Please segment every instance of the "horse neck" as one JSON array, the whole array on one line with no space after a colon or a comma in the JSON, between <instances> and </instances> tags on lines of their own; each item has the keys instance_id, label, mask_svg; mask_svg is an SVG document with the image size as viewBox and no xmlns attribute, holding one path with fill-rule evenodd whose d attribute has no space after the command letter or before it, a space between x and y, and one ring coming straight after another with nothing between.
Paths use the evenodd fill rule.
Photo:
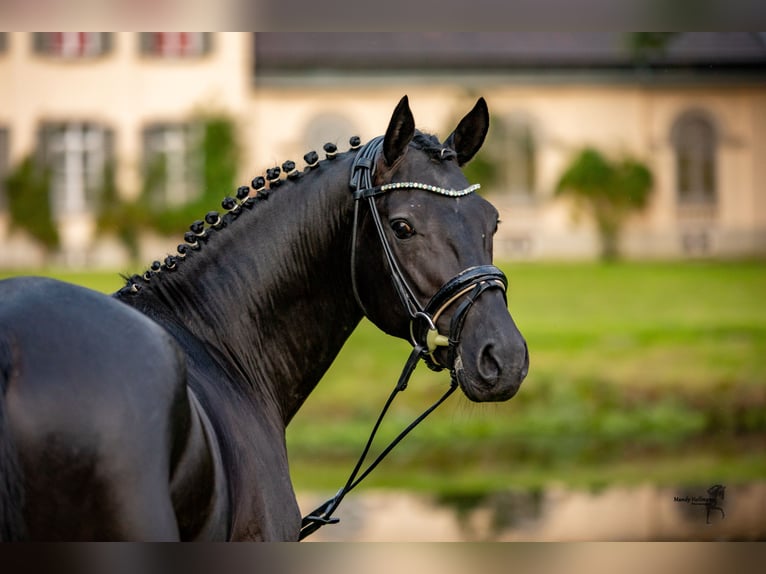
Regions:
<instances>
[{"instance_id":1,"label":"horse neck","mask_svg":"<svg viewBox=\"0 0 766 574\"><path fill-rule=\"evenodd\" d=\"M276 405L286 425L328 368L363 315L353 296L350 273L353 202L348 186L349 156L340 156L335 161L322 161L319 168L306 173L297 181L287 181L220 231L212 231L209 241L179 264L178 271L163 271L135 296L139 308L179 326L200 342L231 381L252 393L255 400L267 400Z\"/></svg>"}]
</instances>

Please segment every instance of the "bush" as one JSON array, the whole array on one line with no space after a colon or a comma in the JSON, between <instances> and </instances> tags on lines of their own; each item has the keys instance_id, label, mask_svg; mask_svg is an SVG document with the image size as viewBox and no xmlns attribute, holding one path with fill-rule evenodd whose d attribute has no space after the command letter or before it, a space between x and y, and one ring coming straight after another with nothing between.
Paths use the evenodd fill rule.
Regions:
<instances>
[{"instance_id":1,"label":"bush","mask_svg":"<svg viewBox=\"0 0 766 574\"><path fill-rule=\"evenodd\" d=\"M574 199L577 208L586 212L595 220L601 243L601 255L604 260L611 260L617 258L619 250L619 235L625 220L631 212L640 211L646 207L653 184L653 178L649 168L639 161L627 157L617 161L611 161L598 151L592 148L584 148L573 160L561 176L556 188L557 195L570 197Z\"/></svg>"},{"instance_id":2,"label":"bush","mask_svg":"<svg viewBox=\"0 0 766 574\"><path fill-rule=\"evenodd\" d=\"M102 211L99 216L99 230L116 234L130 250L133 257L137 256L138 234L145 230L152 230L164 235L181 235L194 220L201 219L204 214L219 205L224 196L234 194L240 151L234 120L223 113L200 113L194 119L201 127L201 135L190 155L200 162L200 184L202 192L196 199L180 206L158 206L152 200L152 190L164 182L164 169L161 160L144 171L141 194L137 200L127 201L119 199L117 193L105 194Z\"/></svg>"},{"instance_id":3,"label":"bush","mask_svg":"<svg viewBox=\"0 0 766 574\"><path fill-rule=\"evenodd\" d=\"M33 157L29 156L22 161L10 174L6 180L9 211L13 226L23 229L48 249L56 249L59 245L59 235L52 216L49 191L50 176L48 170L41 169Z\"/></svg>"}]
</instances>

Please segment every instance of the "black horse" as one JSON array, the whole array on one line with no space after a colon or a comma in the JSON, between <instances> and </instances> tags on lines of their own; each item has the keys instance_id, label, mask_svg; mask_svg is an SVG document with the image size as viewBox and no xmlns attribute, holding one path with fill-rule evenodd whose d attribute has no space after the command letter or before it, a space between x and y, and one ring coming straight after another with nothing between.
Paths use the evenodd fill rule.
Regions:
<instances>
[{"instance_id":1,"label":"black horse","mask_svg":"<svg viewBox=\"0 0 766 574\"><path fill-rule=\"evenodd\" d=\"M211 212L192 225L177 253L132 278L113 297L47 278L14 278L0 282L0 540L296 540L302 523L289 475L284 430L364 315L385 332L409 340L432 368L447 368L466 396L473 401L502 401L514 396L528 370L527 346L507 310L504 275L492 265L492 238L498 224L498 212L471 187L460 169L483 144L490 118L482 98L444 143L417 130L405 95L394 112L385 135L361 147L355 137L346 153L327 143L325 160L311 151L301 172L289 161L223 200L224 213Z\"/></svg>"}]
</instances>

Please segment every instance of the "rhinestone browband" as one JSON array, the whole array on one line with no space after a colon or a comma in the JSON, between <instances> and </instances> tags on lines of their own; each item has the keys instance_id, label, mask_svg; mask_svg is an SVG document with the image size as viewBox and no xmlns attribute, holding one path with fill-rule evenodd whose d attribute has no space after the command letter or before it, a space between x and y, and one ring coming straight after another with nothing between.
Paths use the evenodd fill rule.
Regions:
<instances>
[{"instance_id":1,"label":"rhinestone browband","mask_svg":"<svg viewBox=\"0 0 766 574\"><path fill-rule=\"evenodd\" d=\"M474 184L462 190L452 190L428 184L415 182L397 182L386 184L376 187L358 191L354 193L355 198L368 197L380 194L388 191L400 189L416 189L423 190L451 197L462 197L480 189L481 184Z\"/></svg>"},{"instance_id":2,"label":"rhinestone browband","mask_svg":"<svg viewBox=\"0 0 766 574\"><path fill-rule=\"evenodd\" d=\"M480 184L474 184L462 190L450 190L428 184L412 182L398 182L381 185L379 189L383 192L395 189L420 189L452 197L458 197L467 195L477 190L481 187Z\"/></svg>"}]
</instances>

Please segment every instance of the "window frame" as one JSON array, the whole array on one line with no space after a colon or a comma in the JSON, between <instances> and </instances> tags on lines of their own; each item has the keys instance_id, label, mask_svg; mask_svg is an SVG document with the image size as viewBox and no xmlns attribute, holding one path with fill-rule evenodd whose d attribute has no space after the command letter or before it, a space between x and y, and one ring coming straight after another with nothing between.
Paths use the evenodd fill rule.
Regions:
<instances>
[{"instance_id":1,"label":"window frame","mask_svg":"<svg viewBox=\"0 0 766 574\"><path fill-rule=\"evenodd\" d=\"M674 187L676 202L679 206L717 206L719 199L719 184L718 180L719 168L718 148L720 147L717 126L710 114L702 110L692 109L681 113L674 122L671 134L674 163Z\"/></svg>"},{"instance_id":2,"label":"window frame","mask_svg":"<svg viewBox=\"0 0 766 574\"><path fill-rule=\"evenodd\" d=\"M188 59L203 58L212 52L213 47L212 32L140 32L139 46L141 55L148 58L154 58L159 60L168 59ZM172 40L166 45L171 47L164 47L160 40ZM182 47L191 39L190 47Z\"/></svg>"},{"instance_id":3,"label":"window frame","mask_svg":"<svg viewBox=\"0 0 766 574\"><path fill-rule=\"evenodd\" d=\"M108 184L108 170L114 163L113 132L109 126L96 121L82 120L84 121L46 121L41 124L38 136L38 151L43 164L50 174L50 197L51 211L55 219L94 213L100 208L101 195Z\"/></svg>"},{"instance_id":4,"label":"window frame","mask_svg":"<svg viewBox=\"0 0 766 574\"><path fill-rule=\"evenodd\" d=\"M501 163L504 167L504 183L510 196L516 199L523 200L531 199L536 196L538 173L537 167L538 159L538 151L537 140L532 122L524 116L515 115L503 119L503 148L507 159ZM523 177L515 176L512 172L512 163L518 160L522 168L519 173L524 173Z\"/></svg>"},{"instance_id":5,"label":"window frame","mask_svg":"<svg viewBox=\"0 0 766 574\"><path fill-rule=\"evenodd\" d=\"M33 48L35 53L50 58L64 60L84 60L100 58L110 53L112 49L112 32L34 32L33 37Z\"/></svg>"},{"instance_id":6,"label":"window frame","mask_svg":"<svg viewBox=\"0 0 766 574\"><path fill-rule=\"evenodd\" d=\"M493 192L500 194L509 201L520 204L532 204L539 200L539 171L540 141L538 125L528 114L522 111L515 111L498 118L490 130L489 140L481 152L486 161L492 164L492 173L496 174L493 178ZM515 171L516 163L522 167L520 173Z\"/></svg>"},{"instance_id":7,"label":"window frame","mask_svg":"<svg viewBox=\"0 0 766 574\"><path fill-rule=\"evenodd\" d=\"M164 209L180 207L196 200L203 194L201 167L203 163L199 155L201 151L202 126L196 122L182 121L156 121L145 124L141 131L142 151L141 165L142 181L142 192L153 208ZM150 170L159 169L165 172L157 175L158 181L150 181ZM168 177L168 165L172 166L172 174ZM155 164L164 166L155 168ZM153 163L161 160L162 164Z\"/></svg>"}]
</instances>

